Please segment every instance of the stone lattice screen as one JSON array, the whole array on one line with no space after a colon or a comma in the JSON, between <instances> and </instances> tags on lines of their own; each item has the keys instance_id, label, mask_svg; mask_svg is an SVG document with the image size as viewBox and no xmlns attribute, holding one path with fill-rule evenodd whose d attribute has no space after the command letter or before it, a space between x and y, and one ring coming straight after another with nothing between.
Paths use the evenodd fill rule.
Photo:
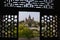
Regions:
<instances>
[{"instance_id":1,"label":"stone lattice screen","mask_svg":"<svg viewBox=\"0 0 60 40\"><path fill-rule=\"evenodd\" d=\"M0 15L0 37L5 38L16 38L17 36L17 15Z\"/></svg>"},{"instance_id":2,"label":"stone lattice screen","mask_svg":"<svg viewBox=\"0 0 60 40\"><path fill-rule=\"evenodd\" d=\"M53 9L54 7L54 0L5 0L4 3L4 7L13 7L26 8L42 8Z\"/></svg>"},{"instance_id":3,"label":"stone lattice screen","mask_svg":"<svg viewBox=\"0 0 60 40\"><path fill-rule=\"evenodd\" d=\"M43 15L41 18L41 22L42 28L41 29L41 33L43 37L58 37L57 28L57 15Z\"/></svg>"}]
</instances>

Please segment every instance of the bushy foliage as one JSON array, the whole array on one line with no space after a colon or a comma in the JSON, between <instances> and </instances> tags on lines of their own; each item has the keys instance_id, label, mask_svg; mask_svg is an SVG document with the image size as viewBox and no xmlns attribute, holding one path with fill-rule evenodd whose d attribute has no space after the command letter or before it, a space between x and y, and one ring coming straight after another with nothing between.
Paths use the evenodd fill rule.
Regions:
<instances>
[{"instance_id":1,"label":"bushy foliage","mask_svg":"<svg viewBox=\"0 0 60 40\"><path fill-rule=\"evenodd\" d=\"M24 37L31 38L32 36L32 31L26 26L24 25L26 24L19 24L18 31L19 36L18 34L19 37Z\"/></svg>"}]
</instances>

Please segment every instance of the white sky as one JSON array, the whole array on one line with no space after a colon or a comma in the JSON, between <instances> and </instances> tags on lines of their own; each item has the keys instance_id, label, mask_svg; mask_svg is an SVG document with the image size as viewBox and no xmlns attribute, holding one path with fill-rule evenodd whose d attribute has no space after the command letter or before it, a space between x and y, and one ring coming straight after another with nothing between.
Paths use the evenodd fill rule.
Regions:
<instances>
[{"instance_id":1,"label":"white sky","mask_svg":"<svg viewBox=\"0 0 60 40\"><path fill-rule=\"evenodd\" d=\"M34 18L34 20L39 22L40 20L40 12L31 12L23 11L19 11L19 21L26 20L24 19L29 17L30 14L31 18L35 17Z\"/></svg>"}]
</instances>

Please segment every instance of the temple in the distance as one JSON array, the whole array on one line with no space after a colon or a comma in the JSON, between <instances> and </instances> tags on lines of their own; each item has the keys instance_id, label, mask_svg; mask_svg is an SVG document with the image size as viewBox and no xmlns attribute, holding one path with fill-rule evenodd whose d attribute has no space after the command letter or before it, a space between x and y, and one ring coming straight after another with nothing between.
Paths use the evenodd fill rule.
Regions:
<instances>
[{"instance_id":1,"label":"temple in the distance","mask_svg":"<svg viewBox=\"0 0 60 40\"><path fill-rule=\"evenodd\" d=\"M23 23L27 26L30 27L36 27L40 26L40 22L35 21L33 16L33 18L31 18L30 14L28 18L25 18L25 20L20 22Z\"/></svg>"}]
</instances>

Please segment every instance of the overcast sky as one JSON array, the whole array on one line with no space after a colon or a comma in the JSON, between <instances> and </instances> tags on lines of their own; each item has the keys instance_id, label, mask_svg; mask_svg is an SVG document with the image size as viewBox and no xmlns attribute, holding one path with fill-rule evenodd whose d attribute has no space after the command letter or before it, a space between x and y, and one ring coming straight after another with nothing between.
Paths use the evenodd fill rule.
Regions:
<instances>
[{"instance_id":1,"label":"overcast sky","mask_svg":"<svg viewBox=\"0 0 60 40\"><path fill-rule=\"evenodd\" d=\"M19 11L19 21L26 20L24 19L29 17L30 14L31 18L35 17L34 18L34 20L39 22L40 20L40 12L31 12L23 11Z\"/></svg>"}]
</instances>

